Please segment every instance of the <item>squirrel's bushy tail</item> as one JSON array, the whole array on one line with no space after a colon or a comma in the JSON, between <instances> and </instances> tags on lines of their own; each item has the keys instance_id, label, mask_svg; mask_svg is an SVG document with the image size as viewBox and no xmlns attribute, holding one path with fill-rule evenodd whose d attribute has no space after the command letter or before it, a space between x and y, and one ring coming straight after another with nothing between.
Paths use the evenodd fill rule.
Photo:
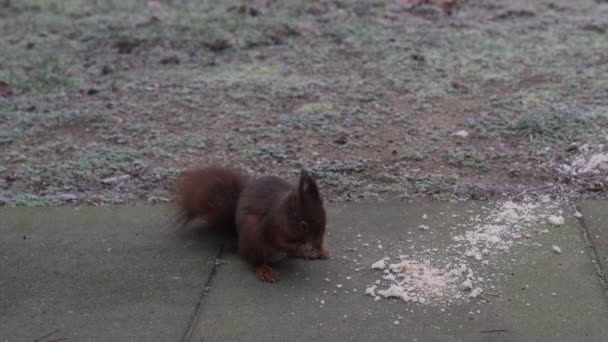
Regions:
<instances>
[{"instance_id":1,"label":"squirrel's bushy tail","mask_svg":"<svg viewBox=\"0 0 608 342\"><path fill-rule=\"evenodd\" d=\"M179 210L178 219L183 226L197 217L202 218L209 229L220 229L226 232L236 232L235 221L235 214L239 197L248 181L247 177L237 170L223 167L207 167L186 171L178 180L175 188Z\"/></svg>"}]
</instances>

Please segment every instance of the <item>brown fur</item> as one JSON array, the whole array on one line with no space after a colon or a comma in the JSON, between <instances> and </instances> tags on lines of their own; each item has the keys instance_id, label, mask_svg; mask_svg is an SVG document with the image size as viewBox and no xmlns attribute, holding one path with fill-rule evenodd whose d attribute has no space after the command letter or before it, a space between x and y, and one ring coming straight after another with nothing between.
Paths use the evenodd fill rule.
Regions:
<instances>
[{"instance_id":1,"label":"brown fur","mask_svg":"<svg viewBox=\"0 0 608 342\"><path fill-rule=\"evenodd\" d=\"M177 187L178 201L183 214L184 222L188 222L198 216L204 219L208 225L224 229L236 229L239 255L252 265L258 278L263 281L277 282L280 276L268 266L274 253L283 252L289 256L313 259L325 258L329 256L329 252L323 248L326 220L326 215L318 186L312 177L304 169L301 174L299 184L295 186L278 177L266 176L250 181L238 171L224 168L210 167L187 172L178 180Z\"/></svg>"},{"instance_id":2,"label":"brown fur","mask_svg":"<svg viewBox=\"0 0 608 342\"><path fill-rule=\"evenodd\" d=\"M236 231L235 220L234 214L239 196L247 184L248 179L238 171L233 169L217 167L210 167L208 168L196 169L188 171L179 178L176 184L177 199L180 210L180 217L181 223L186 224L197 217L204 218L207 227L215 229L222 229L226 231Z\"/></svg>"}]
</instances>

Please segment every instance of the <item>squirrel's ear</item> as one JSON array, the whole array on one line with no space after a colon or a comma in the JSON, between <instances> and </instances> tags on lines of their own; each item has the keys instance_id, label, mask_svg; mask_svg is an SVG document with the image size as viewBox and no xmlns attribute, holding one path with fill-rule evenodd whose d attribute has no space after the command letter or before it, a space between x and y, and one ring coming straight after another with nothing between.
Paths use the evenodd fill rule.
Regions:
<instances>
[{"instance_id":1,"label":"squirrel's ear","mask_svg":"<svg viewBox=\"0 0 608 342\"><path fill-rule=\"evenodd\" d=\"M306 170L302 170L301 172L299 184L299 193L307 198L320 199L320 193L316 182L315 181Z\"/></svg>"}]
</instances>

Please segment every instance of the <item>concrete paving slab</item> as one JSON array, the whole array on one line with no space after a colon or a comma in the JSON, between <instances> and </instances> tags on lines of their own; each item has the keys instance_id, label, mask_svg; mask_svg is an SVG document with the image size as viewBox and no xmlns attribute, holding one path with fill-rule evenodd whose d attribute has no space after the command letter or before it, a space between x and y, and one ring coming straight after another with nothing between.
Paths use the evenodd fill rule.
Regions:
<instances>
[{"instance_id":1,"label":"concrete paving slab","mask_svg":"<svg viewBox=\"0 0 608 342\"><path fill-rule=\"evenodd\" d=\"M579 204L579 206L585 226L588 230L590 239L597 253L604 272L608 271L608 200L596 200L594 201L584 201Z\"/></svg>"},{"instance_id":2,"label":"concrete paving slab","mask_svg":"<svg viewBox=\"0 0 608 342\"><path fill-rule=\"evenodd\" d=\"M62 208L0 208L0 341L33 341L49 334L43 341L64 338L69 341L180 341L191 323L199 303L202 292L219 250L217 241L202 239L190 232L177 232L166 222L171 213L166 208L154 207L89 207L78 209L66 207Z\"/></svg>"},{"instance_id":3,"label":"concrete paving slab","mask_svg":"<svg viewBox=\"0 0 608 342\"><path fill-rule=\"evenodd\" d=\"M483 296L464 303L446 307L406 303L400 300L383 299L378 302L363 294L365 288L379 278L379 273L370 269L372 263L385 256L393 257L412 248L416 251L427 250L440 257L444 249L453 242L452 235L466 228L457 226L476 213L482 213L483 204L471 202L464 204L424 202L420 203L337 205L330 208L328 246L333 253L332 259L326 261L286 260L275 266L281 275L281 281L275 285L259 282L244 263L233 253L226 253L221 257L226 261L212 279L210 292L204 297L201 314L189 337L191 341L484 341L605 341L608 334L608 304L578 225L571 213L565 211L566 225L546 228L547 232L533 236L529 243L514 246L491 267L485 269L478 263L471 266L489 279ZM551 251L554 244L561 248L561 255ZM432 228L421 232L418 227L423 224Z\"/></svg>"}]
</instances>

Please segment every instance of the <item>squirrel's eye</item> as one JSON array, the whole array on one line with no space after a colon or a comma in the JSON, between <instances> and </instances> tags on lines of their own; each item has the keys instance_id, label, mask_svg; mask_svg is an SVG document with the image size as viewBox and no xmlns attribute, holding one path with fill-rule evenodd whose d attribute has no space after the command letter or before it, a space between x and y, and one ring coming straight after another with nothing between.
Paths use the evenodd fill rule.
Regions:
<instances>
[{"instance_id":1,"label":"squirrel's eye","mask_svg":"<svg viewBox=\"0 0 608 342\"><path fill-rule=\"evenodd\" d=\"M305 233L309 231L309 226L307 222L305 221L300 221L299 224L299 229Z\"/></svg>"}]
</instances>

